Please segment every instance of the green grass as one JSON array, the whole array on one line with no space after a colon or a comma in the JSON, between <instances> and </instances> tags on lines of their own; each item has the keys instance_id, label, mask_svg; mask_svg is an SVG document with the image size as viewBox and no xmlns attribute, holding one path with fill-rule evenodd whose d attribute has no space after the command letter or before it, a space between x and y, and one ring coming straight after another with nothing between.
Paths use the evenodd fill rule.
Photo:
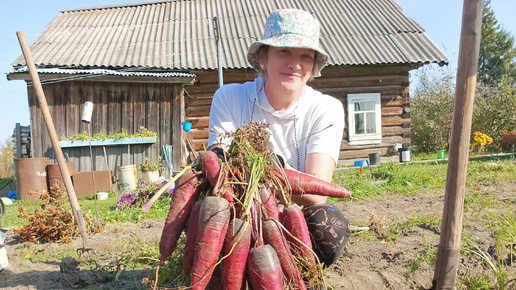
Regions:
<instances>
[{"instance_id":1,"label":"green grass","mask_svg":"<svg viewBox=\"0 0 516 290\"><path fill-rule=\"evenodd\" d=\"M333 182L342 185L352 192L355 196L365 198L374 198L386 194L414 195L423 189L441 189L445 187L448 167L448 162L444 160L430 162L413 162L404 164L395 162L391 163L384 163L377 167L364 168L362 177L360 171L356 168L336 172L333 177ZM513 180L516 175L516 164L514 155L508 155L504 156L499 156L471 158L468 164L468 169L466 182L468 186L498 183ZM376 186L371 183L373 174L376 180L385 180L386 182Z\"/></svg>"},{"instance_id":2,"label":"green grass","mask_svg":"<svg viewBox=\"0 0 516 290\"><path fill-rule=\"evenodd\" d=\"M98 216L99 220L103 220L106 224L131 223L136 223L148 219L156 218L160 217L165 218L169 209L170 201L165 200L161 201L157 201L147 213L143 212L140 208L131 208L124 210L117 210L116 205L120 198L111 192L107 200L97 201ZM2 227L10 230L22 227L29 222L25 219L18 218L18 208L22 205L31 216L35 210L41 210L41 201L36 201L30 202L17 200L11 205L6 206L6 211L5 215L0 221ZM93 196L79 199L80 206L83 213L88 214L93 218L96 216L95 201ZM71 210L70 203L65 203L67 208Z\"/></svg>"}]
</instances>

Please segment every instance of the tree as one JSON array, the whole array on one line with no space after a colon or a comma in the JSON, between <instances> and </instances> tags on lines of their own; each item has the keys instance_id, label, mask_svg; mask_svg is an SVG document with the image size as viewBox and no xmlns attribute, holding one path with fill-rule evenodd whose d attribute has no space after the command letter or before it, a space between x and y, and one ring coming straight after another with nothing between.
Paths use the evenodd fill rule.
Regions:
<instances>
[{"instance_id":1,"label":"tree","mask_svg":"<svg viewBox=\"0 0 516 290\"><path fill-rule=\"evenodd\" d=\"M510 33L499 25L494 13L491 9L490 4L491 0L485 0L484 5L482 28L482 34L480 44L480 52L478 66L478 81L485 86L490 86L498 84L501 80L503 76L507 75L516 80L516 56L515 39Z\"/></svg>"},{"instance_id":2,"label":"tree","mask_svg":"<svg viewBox=\"0 0 516 290\"><path fill-rule=\"evenodd\" d=\"M411 117L412 121L411 128L412 143L420 152L429 152L444 148L444 144L449 142L449 138L451 133L451 126L453 117L454 101L454 85L453 83L455 72L450 66L441 67L431 66L424 66L416 72L419 80L411 100Z\"/></svg>"}]
</instances>

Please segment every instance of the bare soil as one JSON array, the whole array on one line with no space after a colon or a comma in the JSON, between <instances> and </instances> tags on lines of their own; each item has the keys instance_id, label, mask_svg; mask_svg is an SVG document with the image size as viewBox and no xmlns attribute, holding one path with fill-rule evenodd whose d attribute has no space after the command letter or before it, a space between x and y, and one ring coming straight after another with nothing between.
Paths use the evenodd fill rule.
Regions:
<instances>
[{"instance_id":1,"label":"bare soil","mask_svg":"<svg viewBox=\"0 0 516 290\"><path fill-rule=\"evenodd\" d=\"M439 241L440 227L419 224L392 240L380 238L388 233L389 227L394 222L408 219L414 216L441 217L444 203L444 190L434 191L424 190L413 196L391 195L382 200L366 200L350 202L337 202L336 204L350 219L352 225L368 226L374 235L355 234L351 239L341 259L327 270L326 282L336 289L411 289L430 288L433 278L434 264L421 258L423 253L430 251L435 252ZM13 233L9 232L6 247L9 258L9 267L0 272L0 288L5 289L137 289L146 289L141 284L142 279L149 276L147 269L132 271L123 271L116 281L113 272L84 269L83 264L76 265L69 261L30 262L23 253L34 255L41 252L51 256L59 251L80 248L82 243L80 238L68 245L55 243L39 245L22 243L13 237ZM119 246L122 241L130 242L131 240L154 241L157 248L164 220L149 220L138 224L130 224L107 226L104 232L90 237L90 247L97 250L97 258L107 263L125 250ZM494 205L488 210L504 212L509 208L515 209L514 201L516 190L516 181L499 184L485 184L475 189L484 198L493 198ZM479 238L479 245L487 251L494 243L491 233L477 213L470 209L466 208L464 223L465 234ZM461 278L484 273L493 278L493 272L488 265L467 255L461 255L458 270L457 289L467 289L461 282ZM410 268L414 261L420 261L420 265L412 272ZM466 195L473 190L468 189ZM117 265L112 265L115 270Z\"/></svg>"}]
</instances>

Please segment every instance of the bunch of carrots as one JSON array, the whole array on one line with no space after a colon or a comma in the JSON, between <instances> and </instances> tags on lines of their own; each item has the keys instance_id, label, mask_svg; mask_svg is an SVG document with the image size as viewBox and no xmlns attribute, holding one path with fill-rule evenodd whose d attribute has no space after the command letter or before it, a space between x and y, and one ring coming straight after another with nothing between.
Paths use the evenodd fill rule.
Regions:
<instances>
[{"instance_id":1,"label":"bunch of carrots","mask_svg":"<svg viewBox=\"0 0 516 290\"><path fill-rule=\"evenodd\" d=\"M310 237L305 219L300 207L291 202L291 195L314 194L344 198L352 197L351 193L343 187L320 180L312 176L278 166L278 161L268 148L269 133L268 124L250 122L231 135L232 141L227 154L222 161L213 151L206 151L201 154L192 170L188 170L177 179L169 213L165 222L159 246L160 254L160 261L156 271L156 281L158 281L159 269L176 248L179 237L186 229L186 242L183 258L183 273L186 277L190 276L190 288L195 289L240 289L250 282L253 289L305 289L323 284L322 265L313 251Z\"/></svg>"}]
</instances>

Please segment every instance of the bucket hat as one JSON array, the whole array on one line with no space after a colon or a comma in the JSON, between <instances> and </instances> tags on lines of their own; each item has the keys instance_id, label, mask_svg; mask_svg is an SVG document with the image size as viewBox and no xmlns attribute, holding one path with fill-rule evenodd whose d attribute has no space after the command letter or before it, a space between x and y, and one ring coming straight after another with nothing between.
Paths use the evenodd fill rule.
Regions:
<instances>
[{"instance_id":1,"label":"bucket hat","mask_svg":"<svg viewBox=\"0 0 516 290\"><path fill-rule=\"evenodd\" d=\"M319 46L320 26L319 21L306 11L295 9L282 9L274 11L270 14L266 22L264 30L263 40L252 43L248 50L247 58L252 67L257 71L261 70L258 58L258 54L260 47L264 45L277 47L298 48L308 48L316 51L315 58L315 65L317 70L314 76L320 76L320 70L327 64L329 57Z\"/></svg>"}]
</instances>

